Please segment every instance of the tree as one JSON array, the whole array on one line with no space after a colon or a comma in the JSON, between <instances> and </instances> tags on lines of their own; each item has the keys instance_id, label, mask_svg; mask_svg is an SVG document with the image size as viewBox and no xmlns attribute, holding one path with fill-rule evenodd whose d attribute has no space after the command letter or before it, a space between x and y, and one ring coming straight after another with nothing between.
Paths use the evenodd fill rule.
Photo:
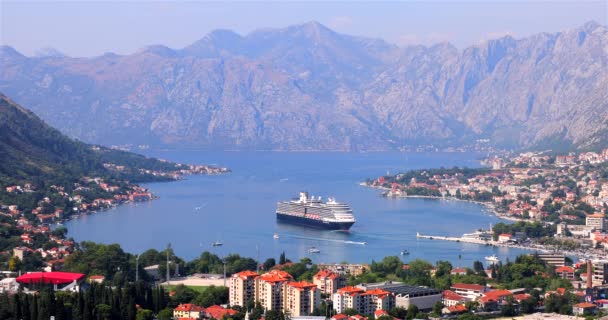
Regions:
<instances>
[{"instance_id":1,"label":"tree","mask_svg":"<svg viewBox=\"0 0 608 320\"><path fill-rule=\"evenodd\" d=\"M112 308L110 305L104 304L98 304L95 308L95 313L96 319L101 320L110 320L112 315Z\"/></svg>"},{"instance_id":2,"label":"tree","mask_svg":"<svg viewBox=\"0 0 608 320\"><path fill-rule=\"evenodd\" d=\"M356 309L350 308L344 309L342 313L349 316L357 315L359 313Z\"/></svg>"},{"instance_id":3,"label":"tree","mask_svg":"<svg viewBox=\"0 0 608 320\"><path fill-rule=\"evenodd\" d=\"M197 292L190 288L182 284L178 284L174 289L175 294L173 295L172 299L176 304L189 303L193 301L196 296L197 298Z\"/></svg>"},{"instance_id":4,"label":"tree","mask_svg":"<svg viewBox=\"0 0 608 320\"><path fill-rule=\"evenodd\" d=\"M173 311L171 308L167 308L160 311L157 316L158 320L171 320L173 317Z\"/></svg>"},{"instance_id":5,"label":"tree","mask_svg":"<svg viewBox=\"0 0 608 320\"><path fill-rule=\"evenodd\" d=\"M268 320L286 320L286 315L282 312L274 310L267 310L265 315L265 319Z\"/></svg>"},{"instance_id":6,"label":"tree","mask_svg":"<svg viewBox=\"0 0 608 320\"><path fill-rule=\"evenodd\" d=\"M416 305L412 304L410 304L407 310L406 320L407 319L414 319L418 313L419 311L418 307Z\"/></svg>"},{"instance_id":7,"label":"tree","mask_svg":"<svg viewBox=\"0 0 608 320\"><path fill-rule=\"evenodd\" d=\"M514 303L514 299L512 296L508 296L510 297L507 297L505 303L501 307L501 315L508 317L510 317L516 315L516 309Z\"/></svg>"},{"instance_id":8,"label":"tree","mask_svg":"<svg viewBox=\"0 0 608 320\"><path fill-rule=\"evenodd\" d=\"M18 257L14 256L13 256L9 259L8 266L9 271L11 271L15 272L20 270L22 266L22 262L21 261Z\"/></svg>"},{"instance_id":9,"label":"tree","mask_svg":"<svg viewBox=\"0 0 608 320\"><path fill-rule=\"evenodd\" d=\"M436 264L437 269L435 275L437 277L442 277L450 274L453 267L449 261L438 261Z\"/></svg>"},{"instance_id":10,"label":"tree","mask_svg":"<svg viewBox=\"0 0 608 320\"><path fill-rule=\"evenodd\" d=\"M478 261L475 261L473 265L473 269L477 274L481 275L486 276L485 270L482 262Z\"/></svg>"},{"instance_id":11,"label":"tree","mask_svg":"<svg viewBox=\"0 0 608 320\"><path fill-rule=\"evenodd\" d=\"M468 301L465 303L465 307L470 311L474 311L478 309L479 307L479 302L475 301Z\"/></svg>"},{"instance_id":12,"label":"tree","mask_svg":"<svg viewBox=\"0 0 608 320\"><path fill-rule=\"evenodd\" d=\"M530 298L523 300L520 305L520 309L522 313L529 314L534 313L536 308L537 303L538 303L536 298L534 297L530 297Z\"/></svg>"},{"instance_id":13,"label":"tree","mask_svg":"<svg viewBox=\"0 0 608 320\"><path fill-rule=\"evenodd\" d=\"M153 313L151 310L145 309L140 309L139 311L138 309L136 316L136 320L152 320L153 318Z\"/></svg>"},{"instance_id":14,"label":"tree","mask_svg":"<svg viewBox=\"0 0 608 320\"><path fill-rule=\"evenodd\" d=\"M435 316L440 316L442 313L442 309L444 308L444 304L440 301L437 301L433 307L432 312Z\"/></svg>"},{"instance_id":15,"label":"tree","mask_svg":"<svg viewBox=\"0 0 608 320\"><path fill-rule=\"evenodd\" d=\"M284 251L283 251L280 256L279 260L279 264L282 265L286 263L287 261L286 256Z\"/></svg>"},{"instance_id":16,"label":"tree","mask_svg":"<svg viewBox=\"0 0 608 320\"><path fill-rule=\"evenodd\" d=\"M273 258L268 258L263 264L263 269L265 270L269 270L273 268L276 264L276 260Z\"/></svg>"}]
</instances>

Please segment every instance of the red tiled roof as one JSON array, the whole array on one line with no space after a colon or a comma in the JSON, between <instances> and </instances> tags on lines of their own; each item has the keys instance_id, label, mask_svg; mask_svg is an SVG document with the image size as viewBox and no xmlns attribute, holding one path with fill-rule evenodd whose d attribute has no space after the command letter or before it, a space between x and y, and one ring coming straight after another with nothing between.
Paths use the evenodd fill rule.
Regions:
<instances>
[{"instance_id":1,"label":"red tiled roof","mask_svg":"<svg viewBox=\"0 0 608 320\"><path fill-rule=\"evenodd\" d=\"M389 315L387 311L385 310L376 310L374 313L375 317L379 317L385 315Z\"/></svg>"},{"instance_id":2,"label":"red tiled roof","mask_svg":"<svg viewBox=\"0 0 608 320\"><path fill-rule=\"evenodd\" d=\"M592 308L596 307L596 305L592 303L584 302L574 305L573 307L583 308L584 309L588 308Z\"/></svg>"},{"instance_id":3,"label":"red tiled roof","mask_svg":"<svg viewBox=\"0 0 608 320\"><path fill-rule=\"evenodd\" d=\"M315 278L319 279L322 278L327 278L334 279L338 277L340 275L338 274L326 269L322 270L320 270L316 275L315 273Z\"/></svg>"},{"instance_id":4,"label":"red tiled roof","mask_svg":"<svg viewBox=\"0 0 608 320\"><path fill-rule=\"evenodd\" d=\"M448 300L459 301L464 300L464 297L461 296L450 290L444 290L442 294L442 298Z\"/></svg>"},{"instance_id":5,"label":"red tiled roof","mask_svg":"<svg viewBox=\"0 0 608 320\"><path fill-rule=\"evenodd\" d=\"M218 319L222 319L224 315L228 315L230 316L239 313L235 310L231 309L226 309L222 307L217 305L214 305L207 308L206 307L206 311L210 316L211 318Z\"/></svg>"},{"instance_id":6,"label":"red tiled roof","mask_svg":"<svg viewBox=\"0 0 608 320\"><path fill-rule=\"evenodd\" d=\"M350 294L363 293L364 291L363 289L351 286L346 286L348 287L344 287L337 290L339 294Z\"/></svg>"},{"instance_id":7,"label":"red tiled roof","mask_svg":"<svg viewBox=\"0 0 608 320\"><path fill-rule=\"evenodd\" d=\"M556 269L556 273L562 273L566 272L570 273L574 273L574 269L572 267L566 266L561 266L563 267L559 267Z\"/></svg>"},{"instance_id":8,"label":"red tiled roof","mask_svg":"<svg viewBox=\"0 0 608 320\"><path fill-rule=\"evenodd\" d=\"M522 301L527 299L531 297L531 295L526 293L522 293L524 294L518 294L514 295L514 299L517 301Z\"/></svg>"},{"instance_id":9,"label":"red tiled roof","mask_svg":"<svg viewBox=\"0 0 608 320\"><path fill-rule=\"evenodd\" d=\"M461 305L458 305L447 307L450 313L454 313L465 312L467 311L467 309L465 305L459 304Z\"/></svg>"},{"instance_id":10,"label":"red tiled roof","mask_svg":"<svg viewBox=\"0 0 608 320\"><path fill-rule=\"evenodd\" d=\"M373 290L368 290L361 294L364 295L370 295L385 296L390 294L390 292L384 290L378 289L371 289Z\"/></svg>"},{"instance_id":11,"label":"red tiled roof","mask_svg":"<svg viewBox=\"0 0 608 320\"><path fill-rule=\"evenodd\" d=\"M267 282L274 282L287 281L293 278L290 274L284 271L278 270L272 270L262 275L261 274L260 279Z\"/></svg>"},{"instance_id":12,"label":"red tiled roof","mask_svg":"<svg viewBox=\"0 0 608 320\"><path fill-rule=\"evenodd\" d=\"M70 283L74 281L78 281L84 279L85 275L80 273L60 272L33 272L31 273L25 274L17 278L16 281L24 284L33 283L58 284L63 284Z\"/></svg>"},{"instance_id":13,"label":"red tiled roof","mask_svg":"<svg viewBox=\"0 0 608 320\"><path fill-rule=\"evenodd\" d=\"M255 277L259 276L259 274L253 271L247 270L234 274L237 276L243 278Z\"/></svg>"},{"instance_id":14,"label":"red tiled roof","mask_svg":"<svg viewBox=\"0 0 608 320\"><path fill-rule=\"evenodd\" d=\"M205 311L205 308L202 307L194 304L180 304L173 310L175 311L194 312L200 312Z\"/></svg>"},{"instance_id":15,"label":"red tiled roof","mask_svg":"<svg viewBox=\"0 0 608 320\"><path fill-rule=\"evenodd\" d=\"M333 316L332 319L337 320L347 319L348 317L347 315L343 314L337 314Z\"/></svg>"},{"instance_id":16,"label":"red tiled roof","mask_svg":"<svg viewBox=\"0 0 608 320\"><path fill-rule=\"evenodd\" d=\"M314 288L318 287L314 284L309 282L304 281L298 282L293 281L295 282L290 282L286 285L297 288L303 288L301 289L308 288Z\"/></svg>"},{"instance_id":17,"label":"red tiled roof","mask_svg":"<svg viewBox=\"0 0 608 320\"><path fill-rule=\"evenodd\" d=\"M466 273L466 268L455 268L451 270L452 275L453 274L460 273Z\"/></svg>"},{"instance_id":18,"label":"red tiled roof","mask_svg":"<svg viewBox=\"0 0 608 320\"><path fill-rule=\"evenodd\" d=\"M498 297L496 298L512 295L512 294L513 293L508 290L495 290L493 291L487 292L483 295L485 296L492 297Z\"/></svg>"},{"instance_id":19,"label":"red tiled roof","mask_svg":"<svg viewBox=\"0 0 608 320\"><path fill-rule=\"evenodd\" d=\"M452 285L451 288L456 289L471 290L480 291L484 289L486 287L482 285L472 284L457 283Z\"/></svg>"}]
</instances>

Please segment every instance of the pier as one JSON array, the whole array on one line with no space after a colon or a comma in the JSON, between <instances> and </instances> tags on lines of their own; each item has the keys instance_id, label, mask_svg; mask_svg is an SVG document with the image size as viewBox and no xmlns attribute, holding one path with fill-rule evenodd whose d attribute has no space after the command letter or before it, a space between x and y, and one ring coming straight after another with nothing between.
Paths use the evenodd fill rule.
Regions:
<instances>
[{"instance_id":1,"label":"pier","mask_svg":"<svg viewBox=\"0 0 608 320\"><path fill-rule=\"evenodd\" d=\"M509 243L499 242L491 240L490 241L479 239L468 238L458 237L438 236L430 235L423 235L417 232L416 237L422 239L437 240L459 242L466 243L470 243L484 245L488 245L500 247L516 248L525 250L529 250L547 253L552 251L545 248L537 247L526 246Z\"/></svg>"}]
</instances>

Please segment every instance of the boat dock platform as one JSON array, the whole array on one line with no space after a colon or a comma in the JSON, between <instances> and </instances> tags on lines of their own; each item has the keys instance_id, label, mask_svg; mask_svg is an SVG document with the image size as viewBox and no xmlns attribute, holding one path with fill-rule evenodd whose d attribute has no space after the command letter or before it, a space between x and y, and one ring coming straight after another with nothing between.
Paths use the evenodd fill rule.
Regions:
<instances>
[{"instance_id":1,"label":"boat dock platform","mask_svg":"<svg viewBox=\"0 0 608 320\"><path fill-rule=\"evenodd\" d=\"M543 248L524 246L510 243L506 243L494 241L489 241L478 239L467 238L459 237L437 236L431 235L423 235L417 232L416 237L421 239L438 240L458 242L485 245L497 246L501 247L516 248L526 250L530 250L542 252L550 252L552 251Z\"/></svg>"}]
</instances>

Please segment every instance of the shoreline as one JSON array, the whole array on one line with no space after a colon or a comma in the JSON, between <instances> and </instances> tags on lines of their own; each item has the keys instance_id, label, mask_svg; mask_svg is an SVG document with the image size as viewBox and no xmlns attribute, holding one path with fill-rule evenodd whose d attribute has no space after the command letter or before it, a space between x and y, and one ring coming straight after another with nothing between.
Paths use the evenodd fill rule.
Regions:
<instances>
[{"instance_id":1,"label":"shoreline","mask_svg":"<svg viewBox=\"0 0 608 320\"><path fill-rule=\"evenodd\" d=\"M492 203L465 199L461 199L454 197L425 196L423 195L410 195L388 196L381 194L382 197L389 199L391 198L396 199L405 199L409 198L428 199L437 200L466 202L475 204L480 205L486 208L493 215L500 219L516 222L524 221L530 221L525 219L509 216L501 214L496 210L496 206ZM362 181L359 185L372 189L375 189L389 191L392 189L385 187L377 187L369 185Z\"/></svg>"},{"instance_id":2,"label":"shoreline","mask_svg":"<svg viewBox=\"0 0 608 320\"><path fill-rule=\"evenodd\" d=\"M432 235L422 235L417 233L416 238L421 239L438 240L476 244L485 246L487 245L499 247L513 248L517 249L547 253L563 254L568 257L575 257L580 260L584 260L590 257L598 258L594 255L589 253L576 251L568 251L537 244L533 247L524 246L515 244L501 243L494 241L488 241L476 239L471 239L459 237ZM491 203L472 200L460 199L453 197L442 197L434 196L412 195L388 196L380 195L385 198L404 199L413 198L452 201L457 201L473 203L485 207L491 214L500 219L515 222L524 221L522 222L530 221L525 219L502 215L495 210L495 205ZM377 187L371 186L364 182L359 183L359 185L373 189L376 189L390 191L390 188L382 187Z\"/></svg>"}]
</instances>

